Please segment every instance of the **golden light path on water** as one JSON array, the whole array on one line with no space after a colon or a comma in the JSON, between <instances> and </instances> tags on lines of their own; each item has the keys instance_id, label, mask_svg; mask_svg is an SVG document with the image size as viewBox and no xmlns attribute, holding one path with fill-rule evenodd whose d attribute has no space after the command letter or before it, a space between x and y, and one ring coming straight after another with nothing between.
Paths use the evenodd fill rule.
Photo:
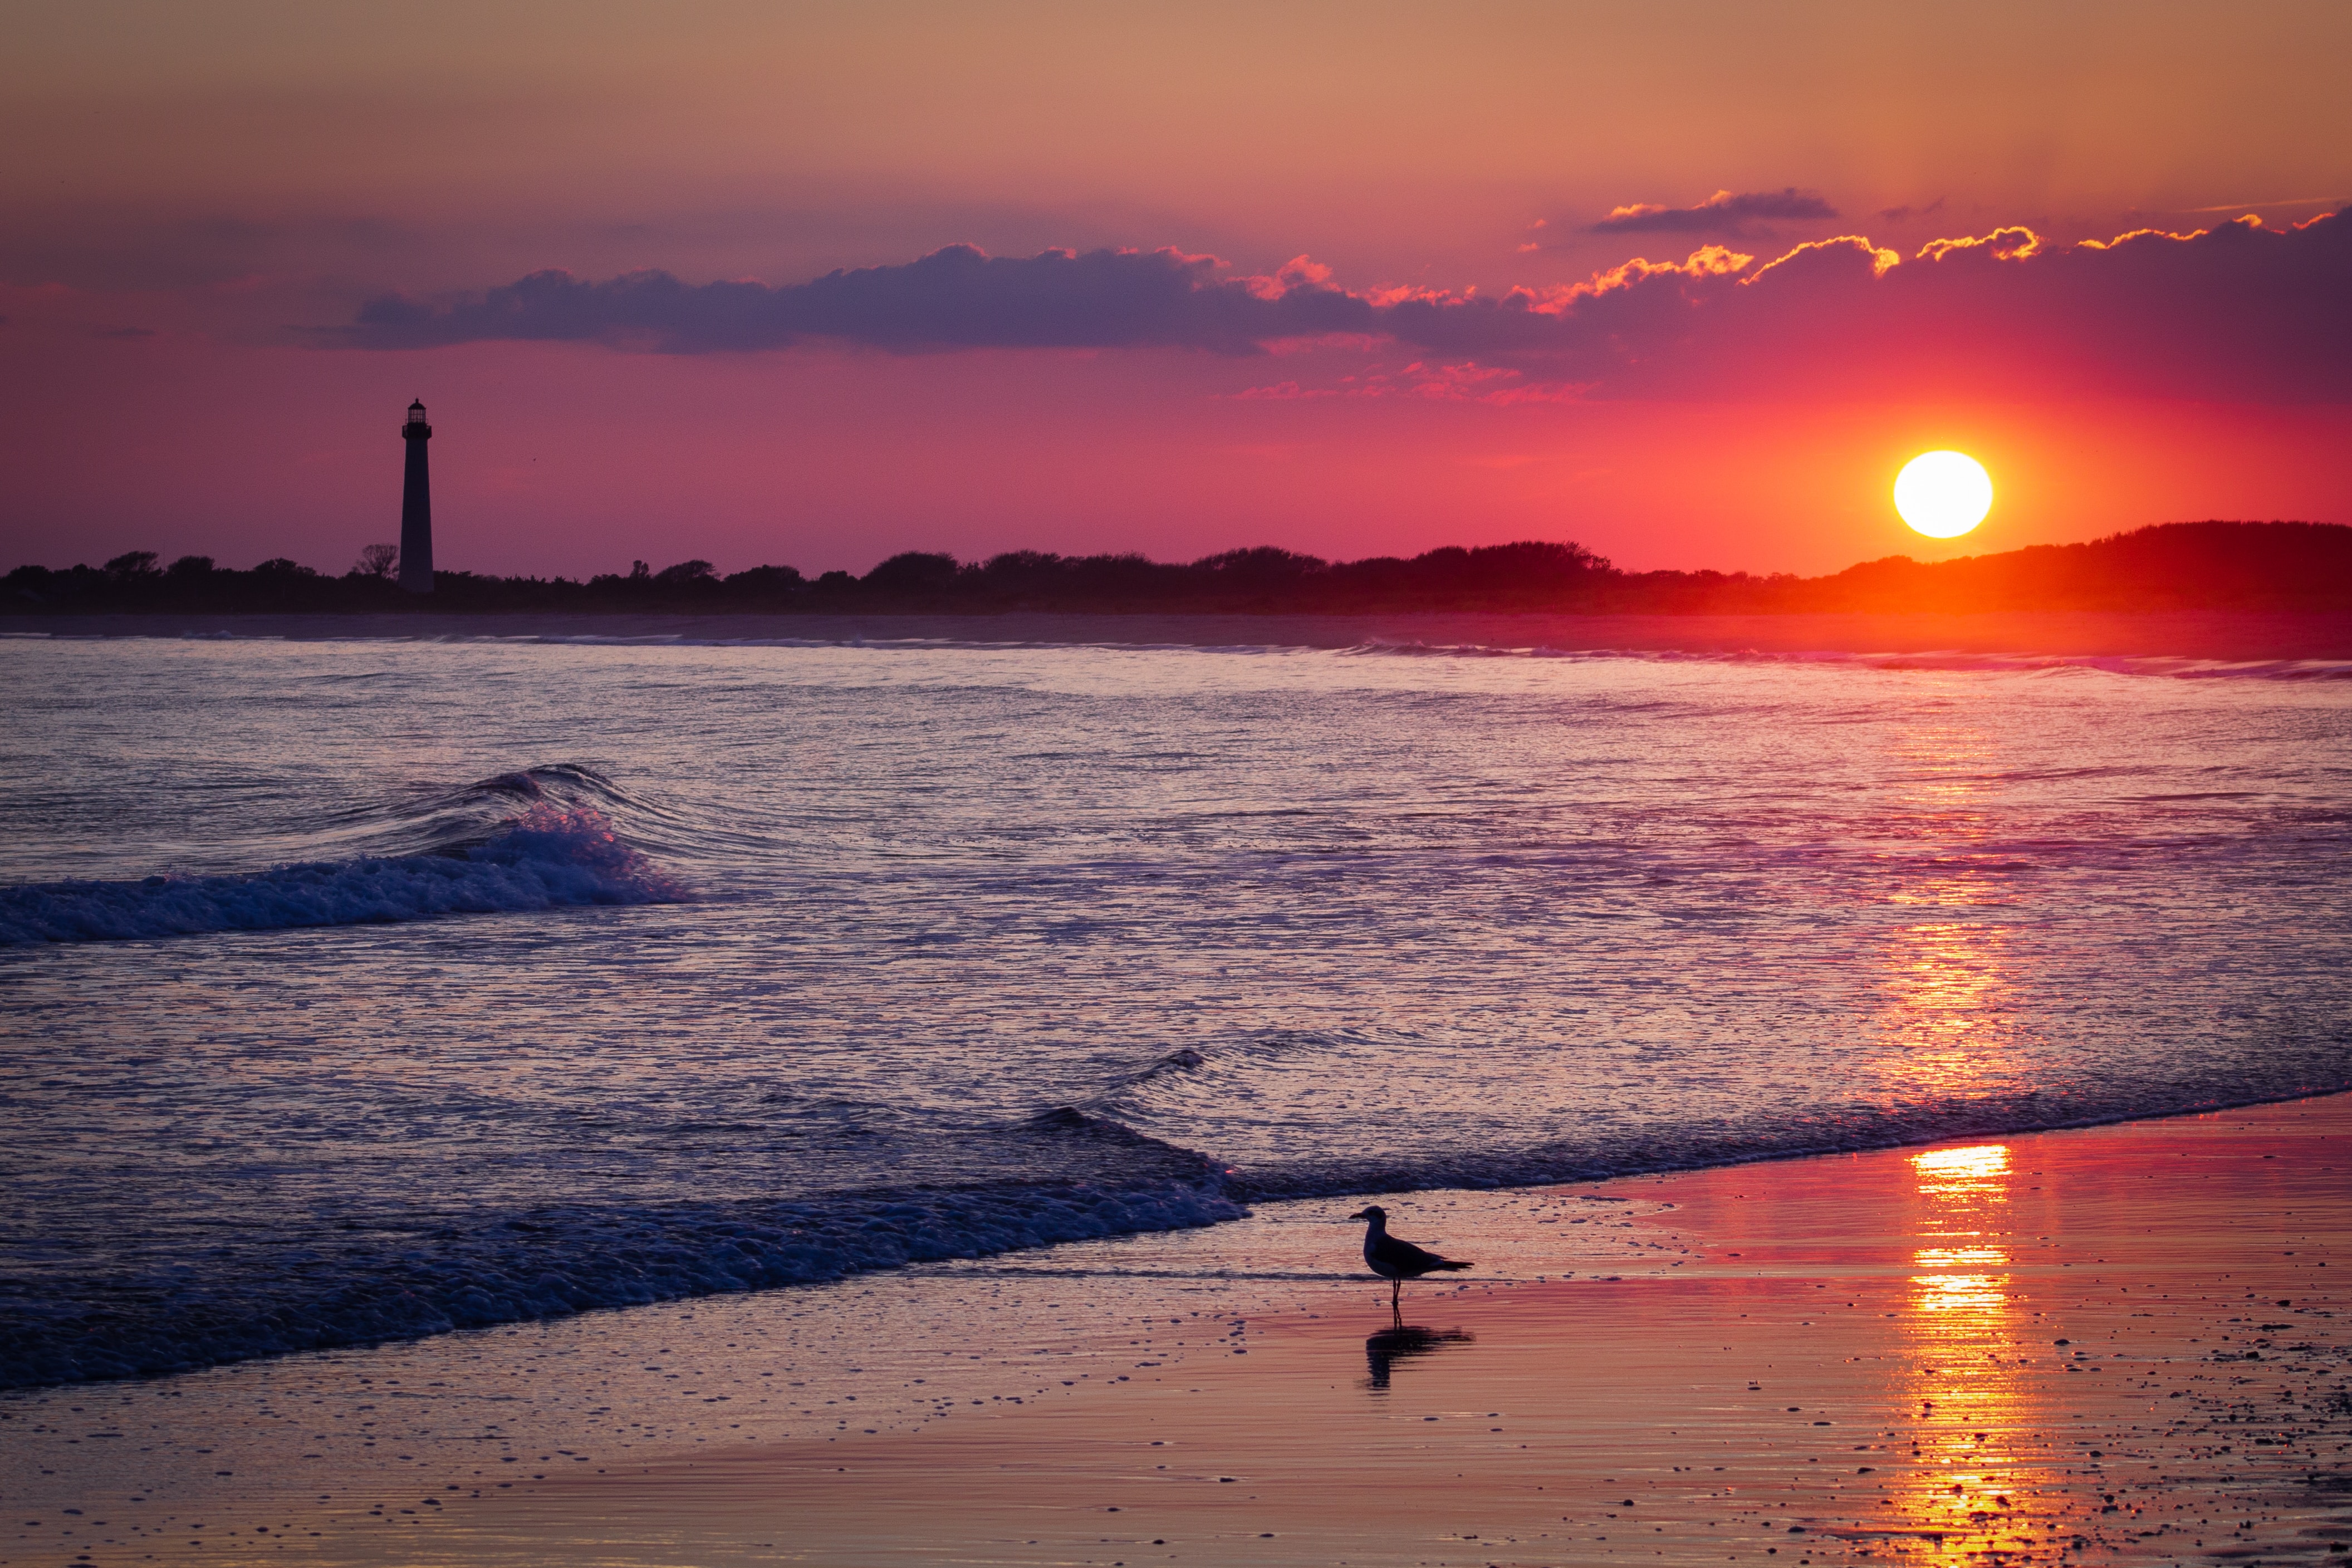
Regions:
<instances>
[{"instance_id":1,"label":"golden light path on water","mask_svg":"<svg viewBox=\"0 0 2352 1568\"><path fill-rule=\"evenodd\" d=\"M2020 1426L2012 1345L2017 1334L2007 1251L2000 1244L2010 1202L2011 1151L2002 1143L1927 1151L1910 1158L1921 1208L1906 1329L1913 1343L1923 1465L1913 1471L1905 1512L1927 1525L1961 1537L1994 1537L2011 1506L2010 1477L2017 1458L2009 1443ZM2031 1546L2032 1538L2019 1534L2016 1544Z\"/></svg>"},{"instance_id":2,"label":"golden light path on water","mask_svg":"<svg viewBox=\"0 0 2352 1568\"><path fill-rule=\"evenodd\" d=\"M1889 1100L1978 1094L2012 1075L2010 929L1980 914L2012 899L1976 865L1977 851L1993 830L1988 776L1999 768L1994 748L1981 729L1941 720L1907 727L1894 737L1886 753L1894 814L1912 839L1932 838L1948 847L1930 866L1889 892L1889 905L1922 916L1890 929L1884 940L1879 1029L1900 1041L1908 1068Z\"/></svg>"}]
</instances>

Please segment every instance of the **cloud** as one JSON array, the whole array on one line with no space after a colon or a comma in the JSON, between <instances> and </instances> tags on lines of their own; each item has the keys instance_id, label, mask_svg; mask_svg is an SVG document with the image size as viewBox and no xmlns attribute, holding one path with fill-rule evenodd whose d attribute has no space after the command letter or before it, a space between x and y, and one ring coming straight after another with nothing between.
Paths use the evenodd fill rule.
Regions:
<instances>
[{"instance_id":1,"label":"cloud","mask_svg":"<svg viewBox=\"0 0 2352 1568\"><path fill-rule=\"evenodd\" d=\"M1172 250L1048 250L1028 258L992 257L959 244L907 263L832 272L808 282L771 287L752 280L688 285L667 273L650 270L592 283L561 271L540 271L476 298L436 306L390 297L365 304L347 339L362 346L415 348L489 339L594 341L684 353L784 348L813 340L838 340L908 353L979 348L1186 348L1227 354L1255 354L1271 341L1375 331L1373 307L1364 299L1328 285L1328 272L1298 258L1272 279L1232 277L1216 259Z\"/></svg>"},{"instance_id":2,"label":"cloud","mask_svg":"<svg viewBox=\"0 0 2352 1568\"><path fill-rule=\"evenodd\" d=\"M1740 236L1760 223L1777 220L1828 220L1841 216L1819 195L1789 187L1781 191L1736 194L1723 189L1696 206L1673 208L1645 203L1621 206L1590 227L1590 232L1605 234L1648 233Z\"/></svg>"},{"instance_id":3,"label":"cloud","mask_svg":"<svg viewBox=\"0 0 2352 1568\"><path fill-rule=\"evenodd\" d=\"M1486 296L1405 289L1348 290L1330 283L1328 269L1297 258L1272 276L1237 275L1217 259L1172 250L1048 250L1030 258L992 258L969 246L951 246L908 263L834 272L805 283L772 286L751 280L690 285L660 270L628 274L599 283L549 269L473 296L435 304L392 295L365 303L352 325L321 335L331 344L372 349L419 349L484 341L594 342L616 347L682 353L774 350L828 341L912 353L972 349L1172 348L1254 356L1287 341L1395 339L1451 353L1549 353L1574 347L1585 334L1570 310L1576 300L1662 277L1728 275L1753 258L1707 246L1683 263L1631 262L1588 283L1549 291Z\"/></svg>"},{"instance_id":4,"label":"cloud","mask_svg":"<svg viewBox=\"0 0 2352 1568\"><path fill-rule=\"evenodd\" d=\"M2222 213L2236 215L2257 213L2263 208L2299 207L2324 205L2336 208L2345 204L2345 197L2280 198L2263 201L2241 202L2177 210L2191 215L2206 215Z\"/></svg>"},{"instance_id":5,"label":"cloud","mask_svg":"<svg viewBox=\"0 0 2352 1568\"><path fill-rule=\"evenodd\" d=\"M1727 399L1981 395L2027 401L2075 394L2267 402L2352 401L2352 217L2332 215L2276 230L2250 218L2186 234L2148 230L2064 246L2020 226L1927 243L1907 258L1856 235L1809 242L1768 261L1714 244L1671 263L1637 258L1575 285L1497 293L1344 289L1303 258L1271 276L1244 276L1214 259L1170 249L995 258L959 246L903 264L835 272L803 284L688 283L658 272L591 282L551 271L446 303L380 299L327 341L364 349L418 349L490 340L576 342L677 353L773 351L827 342L909 354L973 349L1171 349L1250 357L1290 342L1398 346L1427 365L1458 368L1401 378L1393 390L1450 400L1511 401L1536 395ZM1256 396L1305 396L1318 391L1303 376ZM1361 395L1361 382L1328 389Z\"/></svg>"}]
</instances>

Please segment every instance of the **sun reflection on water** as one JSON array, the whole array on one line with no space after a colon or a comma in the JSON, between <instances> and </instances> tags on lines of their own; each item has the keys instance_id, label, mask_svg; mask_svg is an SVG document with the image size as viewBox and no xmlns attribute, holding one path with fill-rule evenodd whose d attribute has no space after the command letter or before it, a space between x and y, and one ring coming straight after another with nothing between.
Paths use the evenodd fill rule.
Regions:
<instances>
[{"instance_id":1,"label":"sun reflection on water","mask_svg":"<svg viewBox=\"0 0 2352 1568\"><path fill-rule=\"evenodd\" d=\"M1912 1470L1903 1510L1922 1528L1990 1539L2010 1525L2018 1391L2011 1352L2015 1334L2009 1254L2004 1246L2011 1167L2007 1145L1988 1144L1927 1151L1910 1158L1920 1205L1906 1335L1910 1342L1919 1465Z\"/></svg>"},{"instance_id":2,"label":"sun reflection on water","mask_svg":"<svg viewBox=\"0 0 2352 1568\"><path fill-rule=\"evenodd\" d=\"M1919 1177L1921 1194L1934 1195L1990 1192L2005 1202L2005 1180L2009 1168L2009 1152L2006 1145L1993 1144L1927 1152L1912 1157L1911 1163Z\"/></svg>"},{"instance_id":3,"label":"sun reflection on water","mask_svg":"<svg viewBox=\"0 0 2352 1568\"><path fill-rule=\"evenodd\" d=\"M1882 1093L1888 1101L1958 1100L2011 1086L2019 1072L2009 931L1995 923L1940 921L1897 927L1886 934L1880 984L1883 1002L1874 1026L1882 1040L1900 1049L1901 1071L1888 1080ZM1952 904L1986 900L1959 879L1942 879L1922 894Z\"/></svg>"},{"instance_id":4,"label":"sun reflection on water","mask_svg":"<svg viewBox=\"0 0 2352 1568\"><path fill-rule=\"evenodd\" d=\"M1900 1083L1887 1086L1890 1098L1968 1096L2010 1076L2015 1019L2011 996L2010 932L1996 911L2014 900L2014 892L1969 851L1991 830L1987 812L1993 747L1986 736L1969 727L1944 724L1919 727L1900 736L1889 757L1897 784L1888 825L1906 837L1928 838L1962 852L1916 864L1887 898L1903 920L1885 930L1877 1031L1904 1054Z\"/></svg>"}]
</instances>

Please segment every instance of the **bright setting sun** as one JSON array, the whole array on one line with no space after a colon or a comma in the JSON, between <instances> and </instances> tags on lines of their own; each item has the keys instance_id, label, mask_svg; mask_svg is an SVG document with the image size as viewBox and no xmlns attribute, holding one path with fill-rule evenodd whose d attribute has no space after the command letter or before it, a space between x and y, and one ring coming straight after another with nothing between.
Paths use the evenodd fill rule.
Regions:
<instances>
[{"instance_id":1,"label":"bright setting sun","mask_svg":"<svg viewBox=\"0 0 2352 1568\"><path fill-rule=\"evenodd\" d=\"M1979 524L1990 510L1994 491L1987 470L1972 458L1958 451L1939 450L1922 454L1906 464L1896 477L1893 493L1895 508L1906 523L1919 534L1940 539L1962 536Z\"/></svg>"}]
</instances>

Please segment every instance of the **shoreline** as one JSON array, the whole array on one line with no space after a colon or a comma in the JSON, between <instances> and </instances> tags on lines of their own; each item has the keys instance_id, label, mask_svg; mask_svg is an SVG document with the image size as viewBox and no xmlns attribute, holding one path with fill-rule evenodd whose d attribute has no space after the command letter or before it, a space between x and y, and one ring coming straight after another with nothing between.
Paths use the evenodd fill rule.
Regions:
<instances>
[{"instance_id":1,"label":"shoreline","mask_svg":"<svg viewBox=\"0 0 2352 1568\"><path fill-rule=\"evenodd\" d=\"M1158 1241L1185 1254L1202 1250L1187 1239L1236 1224L1230 1216L1014 1246L963 1256L930 1256L852 1268L838 1275L730 1289L681 1293L621 1303L588 1305L563 1314L498 1318L403 1335L314 1342L297 1349L274 1349L160 1370L96 1375L70 1381L0 1383L0 1400L17 1394L90 1390L182 1377L308 1355L364 1354L457 1336L558 1324L648 1308L686 1309L777 1292L833 1289L899 1274L920 1278L929 1269L964 1264L1019 1269L1030 1258L1098 1245L1148 1247ZM1509 1205L1517 1194L1718 1173L1775 1164L1896 1152L1966 1140L2004 1140L2251 1110L2336 1095L2352 1096L2352 1089L2305 1089L2283 1096L2262 1096L2178 1109L2104 1113L2069 1121L1986 1129L1924 1131L1914 1126L1882 1141L1792 1150L1769 1149L1685 1164L1503 1181L1473 1188L1447 1185L1352 1185L1331 1191L1252 1190L1246 1175L1229 1182L1219 1195L1253 1210L1385 1202L1475 1192Z\"/></svg>"},{"instance_id":2,"label":"shoreline","mask_svg":"<svg viewBox=\"0 0 2352 1568\"><path fill-rule=\"evenodd\" d=\"M0 1563L44 1561L80 1539L104 1561L268 1548L272 1561L522 1563L595 1550L605 1562L1533 1562L1668 1560L2322 1560L2352 1537L2352 1405L2338 1246L2352 1211L2352 1094L2074 1130L1501 1193L1423 1192L1394 1204L1399 1233L1482 1262L1462 1285L1407 1289L1408 1334L1388 1339L1386 1291L1353 1268L1342 1200L1297 1200L1256 1219L850 1280L219 1369L143 1384L68 1385L0 1399L0 1441L40 1463ZM748 1437L760 1400L787 1430ZM121 1438L72 1429L104 1407Z\"/></svg>"},{"instance_id":3,"label":"shoreline","mask_svg":"<svg viewBox=\"0 0 2352 1568\"><path fill-rule=\"evenodd\" d=\"M611 638L622 641L850 641L912 638L981 642L1343 648L1381 642L1447 647L1640 652L1922 654L1937 652L2051 657L2171 658L2231 661L2352 658L2352 611L2117 611L1585 615L1529 612L1176 614L1157 611L961 614L827 614L468 613L422 609L400 614L141 614L0 616L0 638L229 637L294 640L441 640L454 638Z\"/></svg>"}]
</instances>

